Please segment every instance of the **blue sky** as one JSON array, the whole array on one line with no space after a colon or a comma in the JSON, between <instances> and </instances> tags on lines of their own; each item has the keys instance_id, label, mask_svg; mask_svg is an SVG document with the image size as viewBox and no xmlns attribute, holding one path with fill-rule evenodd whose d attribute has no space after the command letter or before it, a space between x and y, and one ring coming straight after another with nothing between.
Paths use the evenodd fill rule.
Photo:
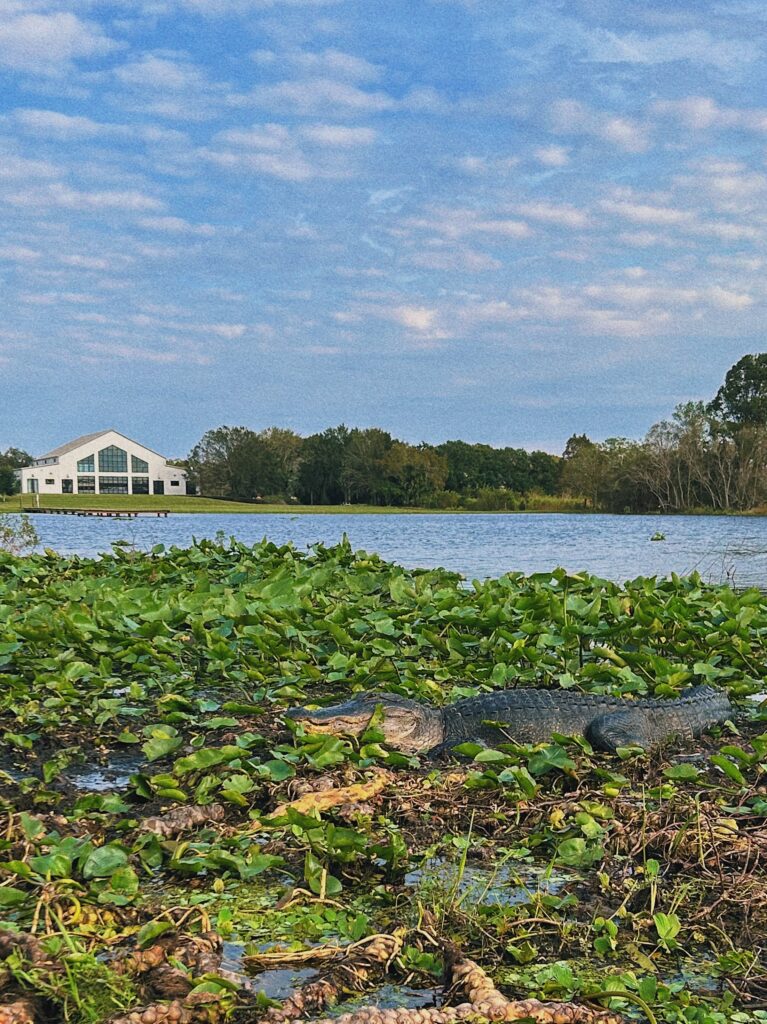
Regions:
<instances>
[{"instance_id":1,"label":"blue sky","mask_svg":"<svg viewBox=\"0 0 767 1024\"><path fill-rule=\"evenodd\" d=\"M492 0L0 0L0 296L0 449L12 443L39 453L75 435L112 426L170 455L185 454L206 429L222 424L290 427L305 435L335 424L378 425L411 442L456 438L560 451L571 432L639 437L680 400L713 396L726 371L742 354L765 349L767 149L766 7L750 0L670 4L622 0L540 0L524 5Z\"/></svg>"}]
</instances>

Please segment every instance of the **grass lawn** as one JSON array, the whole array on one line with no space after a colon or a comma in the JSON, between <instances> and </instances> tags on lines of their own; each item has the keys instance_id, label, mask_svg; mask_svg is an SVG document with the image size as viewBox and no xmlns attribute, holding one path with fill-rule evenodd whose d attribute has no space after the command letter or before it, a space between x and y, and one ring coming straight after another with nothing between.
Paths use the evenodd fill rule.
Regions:
<instances>
[{"instance_id":1,"label":"grass lawn","mask_svg":"<svg viewBox=\"0 0 767 1024\"><path fill-rule=\"evenodd\" d=\"M135 510L142 511L167 509L175 513L280 513L289 514L312 513L341 514L364 513L417 513L430 512L435 510L363 505L338 505L256 504L193 496L161 495L40 495L40 506L44 508L103 509ZM24 494L0 498L0 513L33 508L35 504L34 495Z\"/></svg>"},{"instance_id":2,"label":"grass lawn","mask_svg":"<svg viewBox=\"0 0 767 1024\"><path fill-rule=\"evenodd\" d=\"M437 509L371 506L362 504L338 505L256 504L192 496L162 495L40 495L40 506L44 508L103 509L147 511L165 509L175 513L267 513L298 514L437 514L446 513L475 514L482 510L460 509ZM544 498L537 508L535 501L529 504L527 512L583 512L581 501L565 498ZM0 496L0 513L34 508L35 502L34 495L23 494L11 496Z\"/></svg>"}]
</instances>

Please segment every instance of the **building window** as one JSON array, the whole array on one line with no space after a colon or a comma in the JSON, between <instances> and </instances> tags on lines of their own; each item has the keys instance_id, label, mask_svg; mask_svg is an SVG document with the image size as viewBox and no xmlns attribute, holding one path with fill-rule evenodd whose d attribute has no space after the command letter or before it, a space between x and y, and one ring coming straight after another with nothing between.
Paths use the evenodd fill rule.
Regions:
<instances>
[{"instance_id":1,"label":"building window","mask_svg":"<svg viewBox=\"0 0 767 1024\"><path fill-rule=\"evenodd\" d=\"M149 494L149 478L146 476L134 476L132 479L132 494Z\"/></svg>"},{"instance_id":2,"label":"building window","mask_svg":"<svg viewBox=\"0 0 767 1024\"><path fill-rule=\"evenodd\" d=\"M181 483L177 480L172 480L169 484L173 487L178 487Z\"/></svg>"},{"instance_id":3,"label":"building window","mask_svg":"<svg viewBox=\"0 0 767 1024\"><path fill-rule=\"evenodd\" d=\"M99 476L99 493L104 494L128 494L128 480L127 476Z\"/></svg>"},{"instance_id":4,"label":"building window","mask_svg":"<svg viewBox=\"0 0 767 1024\"><path fill-rule=\"evenodd\" d=\"M127 472L127 451L118 447L113 445L100 450L98 454L99 472Z\"/></svg>"},{"instance_id":5,"label":"building window","mask_svg":"<svg viewBox=\"0 0 767 1024\"><path fill-rule=\"evenodd\" d=\"M46 486L51 486L55 484L55 479L51 478L46 478L45 481Z\"/></svg>"},{"instance_id":6,"label":"building window","mask_svg":"<svg viewBox=\"0 0 767 1024\"><path fill-rule=\"evenodd\" d=\"M134 455L131 455L131 472L137 474L147 474L149 467L147 462Z\"/></svg>"},{"instance_id":7,"label":"building window","mask_svg":"<svg viewBox=\"0 0 767 1024\"><path fill-rule=\"evenodd\" d=\"M95 476L78 476L77 481L78 494L89 493L95 493Z\"/></svg>"},{"instance_id":8,"label":"building window","mask_svg":"<svg viewBox=\"0 0 767 1024\"><path fill-rule=\"evenodd\" d=\"M78 473L86 474L95 472L95 456L92 454L77 462L77 469Z\"/></svg>"},{"instance_id":9,"label":"building window","mask_svg":"<svg viewBox=\"0 0 767 1024\"><path fill-rule=\"evenodd\" d=\"M73 479L62 479L62 494L69 494L73 493Z\"/></svg>"}]
</instances>

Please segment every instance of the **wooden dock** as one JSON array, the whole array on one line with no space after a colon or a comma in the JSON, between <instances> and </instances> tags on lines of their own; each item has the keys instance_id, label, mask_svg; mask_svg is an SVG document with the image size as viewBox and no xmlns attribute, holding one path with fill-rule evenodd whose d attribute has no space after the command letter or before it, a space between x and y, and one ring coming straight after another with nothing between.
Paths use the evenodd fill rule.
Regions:
<instances>
[{"instance_id":1,"label":"wooden dock","mask_svg":"<svg viewBox=\"0 0 767 1024\"><path fill-rule=\"evenodd\" d=\"M168 518L170 509L133 510L119 509L98 509L55 507L26 507L22 510L26 513L37 514L66 515L84 517L92 517L118 519L133 519L143 516Z\"/></svg>"}]
</instances>

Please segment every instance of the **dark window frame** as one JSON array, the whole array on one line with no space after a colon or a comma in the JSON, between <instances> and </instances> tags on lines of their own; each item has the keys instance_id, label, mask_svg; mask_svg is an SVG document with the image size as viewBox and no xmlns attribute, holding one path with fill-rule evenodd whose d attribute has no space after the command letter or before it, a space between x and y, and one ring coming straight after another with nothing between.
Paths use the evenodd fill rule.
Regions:
<instances>
[{"instance_id":1,"label":"dark window frame","mask_svg":"<svg viewBox=\"0 0 767 1024\"><path fill-rule=\"evenodd\" d=\"M99 475L98 486L100 494L129 494L129 483L127 475L121 475L117 476L109 475L105 476Z\"/></svg>"},{"instance_id":2,"label":"dark window frame","mask_svg":"<svg viewBox=\"0 0 767 1024\"><path fill-rule=\"evenodd\" d=\"M98 451L98 468L99 474L127 474L128 470L128 454L126 450L114 445L110 445Z\"/></svg>"}]
</instances>

